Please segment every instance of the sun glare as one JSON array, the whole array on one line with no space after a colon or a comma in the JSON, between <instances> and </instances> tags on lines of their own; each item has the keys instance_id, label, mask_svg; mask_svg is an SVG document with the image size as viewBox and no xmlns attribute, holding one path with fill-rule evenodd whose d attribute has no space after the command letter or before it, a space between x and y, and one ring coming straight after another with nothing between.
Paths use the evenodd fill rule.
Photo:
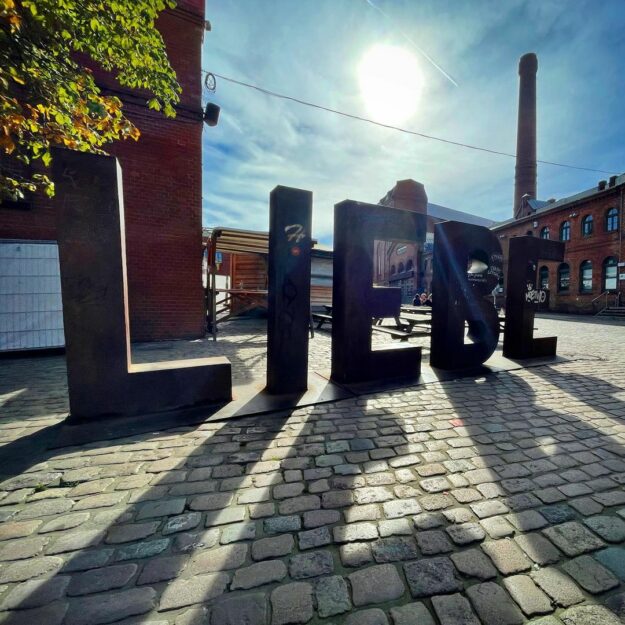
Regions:
<instances>
[{"instance_id":1,"label":"sun glare","mask_svg":"<svg viewBox=\"0 0 625 625\"><path fill-rule=\"evenodd\" d=\"M367 51L360 64L358 71L361 93L369 114L377 121L392 124L398 124L404 122L415 114L423 85L423 78L416 57L404 48L388 45L376 45Z\"/></svg>"}]
</instances>

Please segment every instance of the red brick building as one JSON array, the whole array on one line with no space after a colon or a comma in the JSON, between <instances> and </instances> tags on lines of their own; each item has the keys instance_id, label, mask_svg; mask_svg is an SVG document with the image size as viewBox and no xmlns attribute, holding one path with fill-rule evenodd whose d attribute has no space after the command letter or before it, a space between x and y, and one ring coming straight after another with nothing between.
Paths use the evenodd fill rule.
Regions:
<instances>
[{"instance_id":1,"label":"red brick building","mask_svg":"<svg viewBox=\"0 0 625 625\"><path fill-rule=\"evenodd\" d=\"M614 306L620 298L625 304L625 259L623 255L625 174L599 182L597 186L572 196L558 200L538 201L525 196L518 217L496 225L492 229L499 237L506 257L510 237L528 235L563 241L565 245L564 261L560 263L551 262L539 263L538 271L539 283L550 290L549 307L553 311L586 313L599 312L605 305Z\"/></svg>"},{"instance_id":2,"label":"red brick building","mask_svg":"<svg viewBox=\"0 0 625 625\"><path fill-rule=\"evenodd\" d=\"M411 179L398 181L378 204L427 214L427 237L423 246L408 242L386 241L376 241L374 249L374 280L377 285L398 287L402 289L402 302L407 303L412 301L415 293L424 291L431 294L433 237L435 223L452 220L489 227L494 221L428 202L423 185Z\"/></svg>"},{"instance_id":3,"label":"red brick building","mask_svg":"<svg viewBox=\"0 0 625 625\"><path fill-rule=\"evenodd\" d=\"M125 113L142 132L139 141L121 141L107 147L107 151L120 159L123 175L131 336L134 341L197 337L204 334L204 317L201 263L202 256L201 219L202 158L201 139L203 126L201 100L201 47L205 27L204 0L178 0L177 8L163 12L157 23L165 41L169 58L182 88L176 119L169 119L145 106L146 98L118 85L111 76L96 71L97 80L105 92L113 93L123 100ZM20 206L0 205L0 239L56 241L54 204L38 197Z\"/></svg>"}]
</instances>

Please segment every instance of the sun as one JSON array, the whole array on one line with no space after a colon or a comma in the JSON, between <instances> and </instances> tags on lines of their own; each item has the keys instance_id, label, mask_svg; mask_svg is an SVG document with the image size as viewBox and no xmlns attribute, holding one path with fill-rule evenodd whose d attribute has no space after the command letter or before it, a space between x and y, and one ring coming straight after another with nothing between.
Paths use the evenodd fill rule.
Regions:
<instances>
[{"instance_id":1,"label":"sun","mask_svg":"<svg viewBox=\"0 0 625 625\"><path fill-rule=\"evenodd\" d=\"M423 77L416 57L406 49L390 45L375 45L364 54L358 69L358 74L361 93L369 114L377 121L390 124L399 124L408 120L416 112L423 87Z\"/></svg>"}]
</instances>

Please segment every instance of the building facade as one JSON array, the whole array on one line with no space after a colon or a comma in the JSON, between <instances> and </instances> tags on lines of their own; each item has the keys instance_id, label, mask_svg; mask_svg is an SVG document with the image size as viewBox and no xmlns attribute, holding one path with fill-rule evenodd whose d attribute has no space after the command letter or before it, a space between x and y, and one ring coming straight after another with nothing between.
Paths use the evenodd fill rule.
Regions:
<instances>
[{"instance_id":1,"label":"building facade","mask_svg":"<svg viewBox=\"0 0 625 625\"><path fill-rule=\"evenodd\" d=\"M401 241L374 241L374 281L377 285L397 287L402 290L402 303L411 303L415 294L423 292L431 293L432 277L432 259L435 224L447 221L456 221L489 227L495 222L490 220L428 202L423 185L411 179L399 181L378 203L382 205L409 210L427 215L427 232L424 244Z\"/></svg>"},{"instance_id":2,"label":"building facade","mask_svg":"<svg viewBox=\"0 0 625 625\"><path fill-rule=\"evenodd\" d=\"M561 312L588 313L598 312L606 306L625 304L625 264L623 255L625 174L598 183L596 187L566 198L544 202L525 197L519 217L496 225L492 229L499 236L506 259L510 237L526 235L561 241L565 244L564 260L560 263L552 262L538 262L538 283L549 290L549 310Z\"/></svg>"},{"instance_id":3,"label":"building facade","mask_svg":"<svg viewBox=\"0 0 625 625\"><path fill-rule=\"evenodd\" d=\"M139 141L121 141L107 146L107 151L119 158L123 176L131 339L135 341L198 337L204 335L204 311L201 266L202 253L201 222L202 155L201 48L205 27L203 0L179 0L175 9L167 9L160 16L157 25L166 44L168 55L182 89L181 100L174 120L146 108L146 97L119 85L111 75L95 70L96 78L104 93L116 94L123 101L125 113L142 132ZM55 203L37 196L20 205L0 204L0 240L56 242Z\"/></svg>"}]
</instances>

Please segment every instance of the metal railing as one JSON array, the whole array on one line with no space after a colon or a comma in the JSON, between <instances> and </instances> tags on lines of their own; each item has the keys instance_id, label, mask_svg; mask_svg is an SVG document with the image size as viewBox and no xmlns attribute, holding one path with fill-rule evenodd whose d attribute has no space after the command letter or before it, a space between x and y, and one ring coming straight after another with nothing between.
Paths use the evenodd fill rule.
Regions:
<instances>
[{"instance_id":1,"label":"metal railing","mask_svg":"<svg viewBox=\"0 0 625 625\"><path fill-rule=\"evenodd\" d=\"M609 307L610 307L609 297L612 295L614 296L613 306L620 306L621 294L620 292L615 293L612 291L606 290L591 301L591 306L592 304L594 314L599 314ZM603 301L598 301L603 299Z\"/></svg>"}]
</instances>

